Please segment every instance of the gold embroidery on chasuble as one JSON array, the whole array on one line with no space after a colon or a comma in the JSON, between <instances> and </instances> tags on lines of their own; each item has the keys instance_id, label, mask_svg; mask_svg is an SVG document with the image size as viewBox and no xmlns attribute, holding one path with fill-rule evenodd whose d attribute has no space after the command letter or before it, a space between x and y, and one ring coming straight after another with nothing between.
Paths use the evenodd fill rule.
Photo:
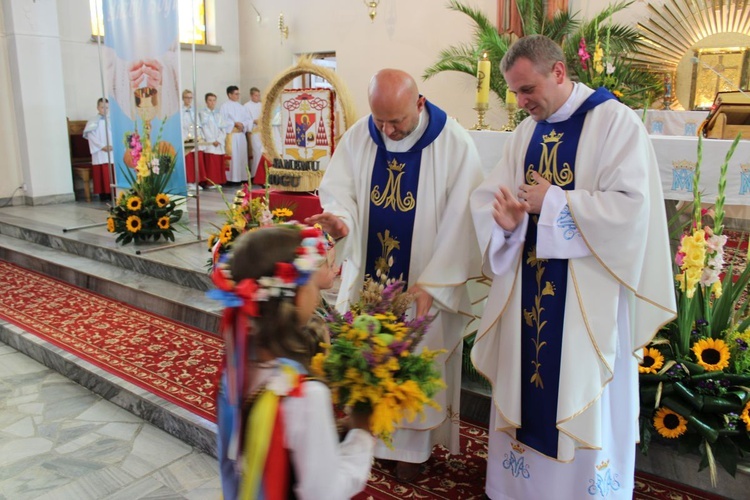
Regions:
<instances>
[{"instance_id":1,"label":"gold embroidery on chasuble","mask_svg":"<svg viewBox=\"0 0 750 500\"><path fill-rule=\"evenodd\" d=\"M534 367L534 373L529 381L534 384L538 388L544 389L544 385L540 371L542 365L540 354L548 342L542 340L542 331L547 324L547 320L542 317L545 309L542 302L544 296L554 296L556 287L551 281L544 279L546 259L538 259L536 256L536 248L532 247L531 251L527 255L526 263L535 268L536 292L532 309L523 309L523 319L528 327L536 329L536 337L531 339L535 348L535 359L530 361Z\"/></svg>"},{"instance_id":2,"label":"gold embroidery on chasuble","mask_svg":"<svg viewBox=\"0 0 750 500\"><path fill-rule=\"evenodd\" d=\"M558 166L557 157L557 151L562 142L563 133L556 133L553 128L551 133L547 135L543 135L542 150L539 162L539 168L535 169L533 164L530 164L526 171L526 182L529 184L535 184L532 175L532 171L537 170L539 174L553 185L562 187L569 184L574 180L573 173L569 163L565 162L560 166Z\"/></svg>"},{"instance_id":3,"label":"gold embroidery on chasuble","mask_svg":"<svg viewBox=\"0 0 750 500\"><path fill-rule=\"evenodd\" d=\"M416 201L412 192L408 192L402 198L401 191L401 179L404 173L405 163L398 163L394 157L388 164L388 180L381 194L379 185L374 185L371 191L371 201L376 206L386 208L391 208L395 211L407 212L414 209L416 205Z\"/></svg>"},{"instance_id":4,"label":"gold embroidery on chasuble","mask_svg":"<svg viewBox=\"0 0 750 500\"><path fill-rule=\"evenodd\" d=\"M382 252L375 262L375 268L379 276L388 276L391 268L394 262L394 257L390 254L395 250L400 250L400 243L396 238L392 237L389 230L385 230L384 234L378 231L377 236L381 244Z\"/></svg>"}]
</instances>

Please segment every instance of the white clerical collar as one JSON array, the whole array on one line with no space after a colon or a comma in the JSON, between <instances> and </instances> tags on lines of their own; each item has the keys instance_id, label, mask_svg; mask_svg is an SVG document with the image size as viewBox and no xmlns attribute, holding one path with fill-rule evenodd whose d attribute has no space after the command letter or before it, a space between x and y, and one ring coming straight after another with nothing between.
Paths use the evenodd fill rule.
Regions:
<instances>
[{"instance_id":1,"label":"white clerical collar","mask_svg":"<svg viewBox=\"0 0 750 500\"><path fill-rule=\"evenodd\" d=\"M582 103L593 91L586 86L576 82L573 82L573 89L570 95L564 104L545 121L549 123L556 123L564 121L570 118L575 111L579 108Z\"/></svg>"},{"instance_id":2,"label":"white clerical collar","mask_svg":"<svg viewBox=\"0 0 750 500\"><path fill-rule=\"evenodd\" d=\"M429 116L427 113L425 106L419 116L419 120L417 126L414 131L402 140L396 141L390 139L380 131L382 137L386 148L386 150L393 152L405 152L412 148L422 136L426 129L429 123Z\"/></svg>"}]
</instances>

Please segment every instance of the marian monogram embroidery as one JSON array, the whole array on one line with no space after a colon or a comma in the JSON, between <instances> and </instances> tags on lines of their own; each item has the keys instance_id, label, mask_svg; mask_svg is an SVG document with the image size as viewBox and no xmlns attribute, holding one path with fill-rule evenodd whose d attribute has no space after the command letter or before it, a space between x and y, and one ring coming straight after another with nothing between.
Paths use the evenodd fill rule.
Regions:
<instances>
[{"instance_id":1,"label":"marian monogram embroidery","mask_svg":"<svg viewBox=\"0 0 750 500\"><path fill-rule=\"evenodd\" d=\"M549 135L543 135L542 151L539 163L538 173L548 181L554 185L562 187L573 182L574 176L569 163L563 163L562 167L558 166L557 161L557 151L562 142L563 133L558 134L553 130ZM535 169L533 164L526 170L526 182L529 184L534 184L533 178L531 172Z\"/></svg>"},{"instance_id":2,"label":"marian monogram embroidery","mask_svg":"<svg viewBox=\"0 0 750 500\"><path fill-rule=\"evenodd\" d=\"M502 463L502 465L505 469L510 471L513 477L520 477L527 479L530 477L529 466L525 464L523 454L526 450L518 443L512 443L511 446L514 449L509 454L505 454L505 458ZM513 451L519 452L518 457Z\"/></svg>"},{"instance_id":3,"label":"marian monogram embroidery","mask_svg":"<svg viewBox=\"0 0 750 500\"><path fill-rule=\"evenodd\" d=\"M574 221L568 205L565 206L558 216L556 223L556 227L563 230L563 236L565 240L570 240L577 236L580 237L580 233Z\"/></svg>"},{"instance_id":4,"label":"marian monogram embroidery","mask_svg":"<svg viewBox=\"0 0 750 500\"><path fill-rule=\"evenodd\" d=\"M380 186L373 186L371 193L371 200L374 205L385 208L391 207L395 211L407 212L413 210L417 204L412 192L407 192L403 198L401 195L401 179L404 173L405 163L398 163L395 158L388 164L388 181L381 195L380 190Z\"/></svg>"},{"instance_id":5,"label":"marian monogram embroidery","mask_svg":"<svg viewBox=\"0 0 750 500\"><path fill-rule=\"evenodd\" d=\"M594 478L589 480L590 486L589 484L588 491L589 495L605 498L615 491L619 490L621 486L618 480L618 474L613 474L609 466L609 459L596 466L597 471Z\"/></svg>"}]
</instances>

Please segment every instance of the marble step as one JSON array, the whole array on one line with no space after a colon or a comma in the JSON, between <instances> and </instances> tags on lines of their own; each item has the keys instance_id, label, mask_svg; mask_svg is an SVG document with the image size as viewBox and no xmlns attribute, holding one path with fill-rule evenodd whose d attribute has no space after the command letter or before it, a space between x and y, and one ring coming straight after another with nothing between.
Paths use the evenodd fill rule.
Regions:
<instances>
[{"instance_id":1,"label":"marble step","mask_svg":"<svg viewBox=\"0 0 750 500\"><path fill-rule=\"evenodd\" d=\"M108 372L10 323L0 320L0 341L19 351L137 416L147 421L184 442L216 458L216 441L217 425Z\"/></svg>"},{"instance_id":2,"label":"marble step","mask_svg":"<svg viewBox=\"0 0 750 500\"><path fill-rule=\"evenodd\" d=\"M54 246L48 246L0 234L0 258L18 265L127 304L209 332L216 332L221 312L221 304L207 298L204 291L178 284L77 254L61 250Z\"/></svg>"},{"instance_id":3,"label":"marble step","mask_svg":"<svg viewBox=\"0 0 750 500\"><path fill-rule=\"evenodd\" d=\"M57 224L50 224L8 213L2 213L0 217L0 235L50 248L97 262L107 264L199 291L209 290L212 286L206 266L209 256L204 242L198 241L188 233L177 234L177 243L183 247L168 248L169 244L165 242L147 242L140 245L131 244L126 246L116 244L114 236L109 234L102 227L80 230L69 230ZM77 219L78 222L86 222L86 219ZM88 224L98 226L102 224Z\"/></svg>"}]
</instances>

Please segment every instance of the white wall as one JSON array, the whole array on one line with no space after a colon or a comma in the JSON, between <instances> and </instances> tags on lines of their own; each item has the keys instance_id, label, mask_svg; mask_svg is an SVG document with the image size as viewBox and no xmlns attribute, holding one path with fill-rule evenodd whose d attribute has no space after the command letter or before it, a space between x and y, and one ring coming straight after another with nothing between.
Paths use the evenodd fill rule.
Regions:
<instances>
[{"instance_id":1,"label":"white wall","mask_svg":"<svg viewBox=\"0 0 750 500\"><path fill-rule=\"evenodd\" d=\"M2 180L0 184L0 201L8 198L15 192L18 197L20 192L14 190L23 184L18 145L18 138L13 101L13 94L8 57L7 34L5 27L5 21L2 2L0 2L0 149L3 153L3 160L0 164L0 176Z\"/></svg>"},{"instance_id":2,"label":"white wall","mask_svg":"<svg viewBox=\"0 0 750 500\"><path fill-rule=\"evenodd\" d=\"M381 68L394 67L407 71L417 79L421 92L468 128L476 122L476 114L473 110L476 80L472 76L454 72L444 72L424 82L421 77L425 68L436 62L440 51L449 46L471 41L472 25L468 16L446 9L447 0L381 0L376 19L371 23L366 6L359 0L336 1L252 0L261 15L260 25L256 19L257 14L248 1L240 2L240 25L242 92L244 100L250 85L265 90L277 74L291 65L296 54L329 51L336 51L338 72L353 98L359 117L369 113L366 96L367 86L372 75ZM495 23L497 4L496 0L465 0L466 4L481 9ZM488 115L491 124L499 128L506 120L498 101L491 100L491 109ZM289 38L281 42L277 19L282 11L289 29Z\"/></svg>"}]
</instances>

